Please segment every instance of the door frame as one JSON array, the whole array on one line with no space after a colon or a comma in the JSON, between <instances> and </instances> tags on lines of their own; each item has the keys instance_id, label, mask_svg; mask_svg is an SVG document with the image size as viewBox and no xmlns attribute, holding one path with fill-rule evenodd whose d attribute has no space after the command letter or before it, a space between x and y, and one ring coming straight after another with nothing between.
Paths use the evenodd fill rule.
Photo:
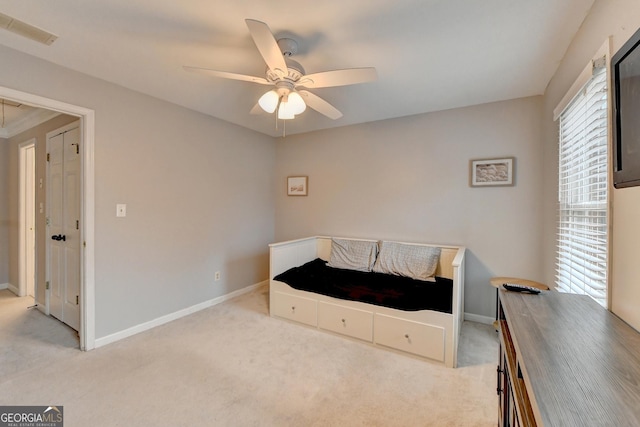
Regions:
<instances>
[{"instance_id":1,"label":"door frame","mask_svg":"<svg viewBox=\"0 0 640 427\"><path fill-rule=\"evenodd\" d=\"M95 348L95 187L94 164L95 129L95 110L20 91L0 86L0 97L16 102L24 103L37 107L60 112L66 114L79 117L80 121L83 151L81 157L81 237L83 244L83 248L81 252L80 319L80 327L79 334L81 350L87 351Z\"/></svg>"},{"instance_id":2,"label":"door frame","mask_svg":"<svg viewBox=\"0 0 640 427\"><path fill-rule=\"evenodd\" d=\"M29 258L26 238L28 218L27 205L27 163L26 151L30 148L34 150L33 156L32 173L33 186L32 191L32 202L35 208L36 178L35 167L36 169L35 155L36 139L32 138L23 142L18 145L19 155L19 237L19 265L18 294L20 297L27 296L28 291L26 281L27 281L28 261ZM34 246L31 251L31 260L33 264L34 277L32 278L34 282L35 294L37 294L37 287L36 276L37 272L36 251ZM35 209L31 213L35 228Z\"/></svg>"}]
</instances>

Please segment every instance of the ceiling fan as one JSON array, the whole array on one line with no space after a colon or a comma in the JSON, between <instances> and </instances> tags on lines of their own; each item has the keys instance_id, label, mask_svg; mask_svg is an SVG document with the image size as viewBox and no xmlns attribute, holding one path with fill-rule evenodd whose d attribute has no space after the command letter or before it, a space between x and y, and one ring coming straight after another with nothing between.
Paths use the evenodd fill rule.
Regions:
<instances>
[{"instance_id":1,"label":"ceiling fan","mask_svg":"<svg viewBox=\"0 0 640 427\"><path fill-rule=\"evenodd\" d=\"M185 70L217 77L251 82L274 87L263 95L250 113L256 114L263 110L269 113L273 113L277 110L277 117L284 120L291 119L305 110L307 106L334 120L342 117L342 113L326 101L306 89L310 89L341 86L369 82L377 79L376 69L371 67L335 70L309 74L305 74L304 68L290 57L297 52L297 44L294 39L286 38L276 40L270 29L266 23L251 19L245 19L252 38L267 66L266 77L260 77L188 66L183 66Z\"/></svg>"}]
</instances>

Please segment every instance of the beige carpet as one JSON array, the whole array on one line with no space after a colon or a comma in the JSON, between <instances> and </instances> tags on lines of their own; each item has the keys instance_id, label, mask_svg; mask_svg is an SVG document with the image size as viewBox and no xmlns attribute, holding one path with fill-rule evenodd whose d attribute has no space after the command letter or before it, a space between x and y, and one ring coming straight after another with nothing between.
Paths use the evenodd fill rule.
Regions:
<instances>
[{"instance_id":1,"label":"beige carpet","mask_svg":"<svg viewBox=\"0 0 640 427\"><path fill-rule=\"evenodd\" d=\"M261 289L154 329L90 352L79 352L74 331L33 309L27 311L28 299L15 297L8 291L0 291L0 405L64 405L65 427L134 426L494 426L497 422L497 398L495 390L497 351L497 335L490 326L465 321L459 353L459 369L450 369L415 358L268 317L267 289Z\"/></svg>"}]
</instances>

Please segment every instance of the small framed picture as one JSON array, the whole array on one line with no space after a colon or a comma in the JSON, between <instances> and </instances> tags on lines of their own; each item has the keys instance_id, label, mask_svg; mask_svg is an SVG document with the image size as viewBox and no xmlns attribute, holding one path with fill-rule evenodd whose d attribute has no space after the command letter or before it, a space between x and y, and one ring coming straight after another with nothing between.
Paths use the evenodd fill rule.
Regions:
<instances>
[{"instance_id":1,"label":"small framed picture","mask_svg":"<svg viewBox=\"0 0 640 427\"><path fill-rule=\"evenodd\" d=\"M470 184L472 187L493 186L514 186L514 169L515 157L505 157L507 158L479 159L470 161Z\"/></svg>"},{"instance_id":2,"label":"small framed picture","mask_svg":"<svg viewBox=\"0 0 640 427\"><path fill-rule=\"evenodd\" d=\"M287 196L308 196L308 176L293 176L287 178Z\"/></svg>"}]
</instances>

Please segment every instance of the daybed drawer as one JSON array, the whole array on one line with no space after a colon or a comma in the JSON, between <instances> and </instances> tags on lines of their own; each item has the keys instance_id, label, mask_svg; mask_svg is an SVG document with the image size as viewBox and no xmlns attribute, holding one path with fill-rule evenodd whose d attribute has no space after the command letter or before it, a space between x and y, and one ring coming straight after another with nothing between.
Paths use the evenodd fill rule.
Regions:
<instances>
[{"instance_id":1,"label":"daybed drawer","mask_svg":"<svg viewBox=\"0 0 640 427\"><path fill-rule=\"evenodd\" d=\"M317 326L317 302L311 299L300 297L278 292L275 292L274 298L272 300L272 313L276 316L292 320L312 326Z\"/></svg>"},{"instance_id":2,"label":"daybed drawer","mask_svg":"<svg viewBox=\"0 0 640 427\"><path fill-rule=\"evenodd\" d=\"M319 302L318 311L318 327L327 330L370 342L372 342L373 334L373 313L367 311L355 309L323 302Z\"/></svg>"},{"instance_id":3,"label":"daybed drawer","mask_svg":"<svg viewBox=\"0 0 640 427\"><path fill-rule=\"evenodd\" d=\"M445 345L445 331L442 327L425 324L376 313L374 326L375 334L375 343L440 361L444 361Z\"/></svg>"}]
</instances>

